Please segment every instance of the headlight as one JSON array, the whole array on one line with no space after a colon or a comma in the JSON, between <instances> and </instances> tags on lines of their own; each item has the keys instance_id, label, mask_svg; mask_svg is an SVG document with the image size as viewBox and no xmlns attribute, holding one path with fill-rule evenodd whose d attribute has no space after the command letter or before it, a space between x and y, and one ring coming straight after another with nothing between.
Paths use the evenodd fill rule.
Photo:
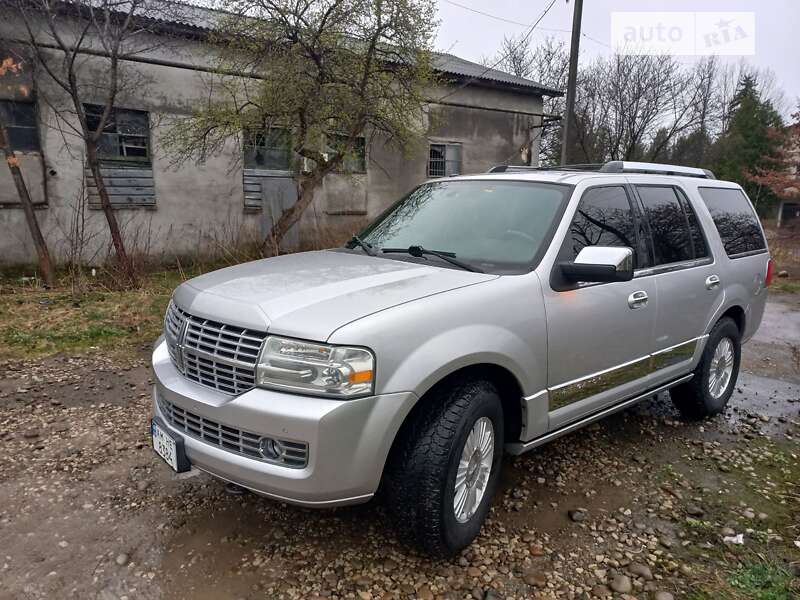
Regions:
<instances>
[{"instance_id":1,"label":"headlight","mask_svg":"<svg viewBox=\"0 0 800 600\"><path fill-rule=\"evenodd\" d=\"M372 394L374 386L374 356L369 350L362 348L328 345L272 336L266 339L256 371L258 386L274 388L317 395L346 398Z\"/></svg>"}]
</instances>

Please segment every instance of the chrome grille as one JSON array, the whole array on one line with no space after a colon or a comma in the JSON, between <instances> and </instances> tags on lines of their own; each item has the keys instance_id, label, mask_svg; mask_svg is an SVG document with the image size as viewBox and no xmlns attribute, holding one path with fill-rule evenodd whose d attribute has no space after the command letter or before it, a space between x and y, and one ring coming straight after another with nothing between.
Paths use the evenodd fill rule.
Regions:
<instances>
[{"instance_id":1,"label":"chrome grille","mask_svg":"<svg viewBox=\"0 0 800 600\"><path fill-rule=\"evenodd\" d=\"M260 445L263 438L260 434L249 432L225 425L195 414L159 397L159 407L169 423L175 428L189 436L215 446L258 460L293 468L304 468L308 461L308 447L306 443L271 438L275 443L273 448L277 450L277 458L269 458L263 455L260 449Z\"/></svg>"},{"instance_id":2,"label":"chrome grille","mask_svg":"<svg viewBox=\"0 0 800 600\"><path fill-rule=\"evenodd\" d=\"M266 335L265 333L194 316L170 303L165 318L165 335L170 356L176 367L189 379L206 386L236 396L255 387L255 369L261 346Z\"/></svg>"}]
</instances>

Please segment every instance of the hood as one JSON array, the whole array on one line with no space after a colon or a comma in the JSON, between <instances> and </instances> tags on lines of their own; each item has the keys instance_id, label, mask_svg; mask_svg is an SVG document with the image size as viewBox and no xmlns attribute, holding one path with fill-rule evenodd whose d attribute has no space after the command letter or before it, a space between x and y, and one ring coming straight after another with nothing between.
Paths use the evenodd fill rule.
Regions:
<instances>
[{"instance_id":1,"label":"hood","mask_svg":"<svg viewBox=\"0 0 800 600\"><path fill-rule=\"evenodd\" d=\"M175 292L175 301L180 307L197 316L262 331L324 342L338 328L357 319L394 306L454 289L494 279L496 275L471 272L340 251L319 251L293 254L246 263L205 274L182 284Z\"/></svg>"}]
</instances>

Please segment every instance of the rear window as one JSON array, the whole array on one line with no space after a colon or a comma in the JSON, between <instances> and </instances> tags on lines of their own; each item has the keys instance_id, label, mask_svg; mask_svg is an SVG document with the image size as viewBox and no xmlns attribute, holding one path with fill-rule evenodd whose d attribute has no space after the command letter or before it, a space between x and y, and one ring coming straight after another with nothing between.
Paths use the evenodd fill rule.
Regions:
<instances>
[{"instance_id":1,"label":"rear window","mask_svg":"<svg viewBox=\"0 0 800 600\"><path fill-rule=\"evenodd\" d=\"M728 256L733 256L762 251L766 249L766 243L762 233L757 216L746 195L740 189L700 187L699 192L711 215Z\"/></svg>"}]
</instances>

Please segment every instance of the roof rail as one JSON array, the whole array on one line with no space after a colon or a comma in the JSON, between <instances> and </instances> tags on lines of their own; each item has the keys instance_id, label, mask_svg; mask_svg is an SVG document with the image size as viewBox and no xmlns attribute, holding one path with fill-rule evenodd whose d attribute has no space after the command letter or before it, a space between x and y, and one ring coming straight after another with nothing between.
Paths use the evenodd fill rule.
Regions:
<instances>
[{"instance_id":1,"label":"roof rail","mask_svg":"<svg viewBox=\"0 0 800 600\"><path fill-rule=\"evenodd\" d=\"M707 169L655 163L623 161L611 161L604 163L575 164L559 166L537 166L498 165L489 169L489 173L538 171L564 171L577 172L585 171L607 173L635 173L682 176L712 179L716 179L714 173Z\"/></svg>"},{"instance_id":2,"label":"roof rail","mask_svg":"<svg viewBox=\"0 0 800 600\"><path fill-rule=\"evenodd\" d=\"M636 173L669 175L693 177L711 179L716 179L714 173L707 169L675 165L643 162L623 161L611 161L604 164L600 171L608 173Z\"/></svg>"},{"instance_id":3,"label":"roof rail","mask_svg":"<svg viewBox=\"0 0 800 600\"><path fill-rule=\"evenodd\" d=\"M508 165L498 165L490 169L489 173L513 172L526 171L600 171L604 165L601 163L586 163L584 164L575 164L559 166L530 166Z\"/></svg>"}]
</instances>

